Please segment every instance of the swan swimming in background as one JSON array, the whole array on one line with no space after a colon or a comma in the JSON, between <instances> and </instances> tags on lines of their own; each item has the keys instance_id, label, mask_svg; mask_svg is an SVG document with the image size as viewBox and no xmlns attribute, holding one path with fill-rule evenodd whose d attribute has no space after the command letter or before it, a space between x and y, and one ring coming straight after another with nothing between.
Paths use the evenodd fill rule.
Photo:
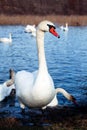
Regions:
<instances>
[{"instance_id":1,"label":"swan swimming in background","mask_svg":"<svg viewBox=\"0 0 87 130\"><path fill-rule=\"evenodd\" d=\"M36 31L32 31L34 32L31 32L31 36L36 37Z\"/></svg>"},{"instance_id":2,"label":"swan swimming in background","mask_svg":"<svg viewBox=\"0 0 87 130\"><path fill-rule=\"evenodd\" d=\"M32 32L36 32L36 30L35 25L27 25L25 28L25 32L29 33Z\"/></svg>"},{"instance_id":3,"label":"swan swimming in background","mask_svg":"<svg viewBox=\"0 0 87 130\"><path fill-rule=\"evenodd\" d=\"M56 29L54 24L51 22L46 20L39 23L36 33L37 46L38 54L38 58L39 66L38 70L31 73L24 70L20 71L15 74L15 78L14 81L16 90L16 94L18 98L20 105L20 106L23 110L25 107L26 106L30 107L45 108L48 106L54 106L58 104L57 98L56 96L58 92L59 92L63 93L65 97L66 97L74 102L74 98L64 90L60 88L55 89L55 87L52 78L49 73L48 70L46 61L45 57L44 44L44 34L45 32L49 32L53 34L55 36L59 38L60 37L58 33L54 30Z\"/></svg>"},{"instance_id":4,"label":"swan swimming in background","mask_svg":"<svg viewBox=\"0 0 87 130\"><path fill-rule=\"evenodd\" d=\"M36 37L36 30L35 25L27 25L25 28L25 32L30 33L31 33L31 36Z\"/></svg>"},{"instance_id":5,"label":"swan swimming in background","mask_svg":"<svg viewBox=\"0 0 87 130\"><path fill-rule=\"evenodd\" d=\"M8 96L9 96L12 90L16 88L15 87L13 83L14 73L13 74L11 69L10 71L10 80L7 81L2 84L0 84L0 101L2 101Z\"/></svg>"},{"instance_id":6,"label":"swan swimming in background","mask_svg":"<svg viewBox=\"0 0 87 130\"><path fill-rule=\"evenodd\" d=\"M60 26L61 30L66 31L68 31L68 23L66 23L66 26Z\"/></svg>"},{"instance_id":7,"label":"swan swimming in background","mask_svg":"<svg viewBox=\"0 0 87 130\"><path fill-rule=\"evenodd\" d=\"M13 34L9 33L9 38L4 38L6 37L0 38L0 42L5 43L11 43L12 41L12 35Z\"/></svg>"}]
</instances>

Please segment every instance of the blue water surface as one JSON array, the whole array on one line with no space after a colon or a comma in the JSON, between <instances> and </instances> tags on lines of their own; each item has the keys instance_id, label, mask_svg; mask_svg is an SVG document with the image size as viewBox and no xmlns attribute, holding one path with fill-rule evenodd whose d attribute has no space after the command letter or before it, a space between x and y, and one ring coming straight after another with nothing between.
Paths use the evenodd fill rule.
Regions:
<instances>
[{"instance_id":1,"label":"blue water surface","mask_svg":"<svg viewBox=\"0 0 87 130\"><path fill-rule=\"evenodd\" d=\"M77 102L85 104L86 102L87 104L87 26L83 27L76 27L70 26L68 32L64 32L57 27L57 30L60 35L60 39L57 38L48 33L45 34L45 50L47 63L49 72L51 75L53 79L55 86L55 87L59 87L63 88L73 95L77 100ZM8 37L9 33L12 33L12 38L13 40L11 44L0 43L0 83L2 83L8 79L9 77L9 69L11 68L15 70L15 72L19 71L20 70L26 70L31 72L36 70L38 67L37 49L36 42L36 38L31 36L29 33L25 33L24 30L25 27L20 25L21 26L0 26L0 37ZM59 104L62 105L72 105L72 103L68 101L64 98L62 94L58 95Z\"/></svg>"}]
</instances>

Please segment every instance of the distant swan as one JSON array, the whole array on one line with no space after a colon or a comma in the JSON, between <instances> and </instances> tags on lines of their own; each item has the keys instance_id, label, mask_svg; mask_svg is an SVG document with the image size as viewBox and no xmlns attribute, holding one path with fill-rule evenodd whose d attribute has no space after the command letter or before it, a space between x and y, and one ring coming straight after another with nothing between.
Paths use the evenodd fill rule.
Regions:
<instances>
[{"instance_id":1,"label":"distant swan","mask_svg":"<svg viewBox=\"0 0 87 130\"><path fill-rule=\"evenodd\" d=\"M31 31L31 36L36 37L36 31L32 32Z\"/></svg>"},{"instance_id":2,"label":"distant swan","mask_svg":"<svg viewBox=\"0 0 87 130\"><path fill-rule=\"evenodd\" d=\"M68 31L68 23L66 23L66 26L60 26L61 30L66 31Z\"/></svg>"},{"instance_id":3,"label":"distant swan","mask_svg":"<svg viewBox=\"0 0 87 130\"><path fill-rule=\"evenodd\" d=\"M13 88L14 90L15 88L15 87L13 83L14 73L13 74L11 69L10 72L10 80L7 81L2 84L0 84L0 101L2 101L8 96L9 96Z\"/></svg>"},{"instance_id":4,"label":"distant swan","mask_svg":"<svg viewBox=\"0 0 87 130\"><path fill-rule=\"evenodd\" d=\"M0 38L0 42L5 43L11 43L12 41L12 36L10 32L9 37L10 38L4 38L6 37Z\"/></svg>"},{"instance_id":5,"label":"distant swan","mask_svg":"<svg viewBox=\"0 0 87 130\"><path fill-rule=\"evenodd\" d=\"M25 28L25 32L29 33L32 32L36 32L36 30L35 25L27 25Z\"/></svg>"}]
</instances>

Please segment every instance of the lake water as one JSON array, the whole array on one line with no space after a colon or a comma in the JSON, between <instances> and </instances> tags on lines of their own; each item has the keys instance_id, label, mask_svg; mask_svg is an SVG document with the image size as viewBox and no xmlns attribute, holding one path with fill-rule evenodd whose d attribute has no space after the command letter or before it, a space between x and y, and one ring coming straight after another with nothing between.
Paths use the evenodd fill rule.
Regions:
<instances>
[{"instance_id":1,"label":"lake water","mask_svg":"<svg viewBox=\"0 0 87 130\"><path fill-rule=\"evenodd\" d=\"M57 29L57 30L60 35L60 39L58 39L50 34L48 33L45 34L45 50L47 63L49 72L51 75L54 81L55 87L59 87L63 88L73 95L77 100L78 104L86 104L87 102L87 26L83 27L69 27L69 31L68 32L64 32L58 28ZM0 43L0 83L2 83L8 79L9 77L9 68L13 68L16 72L23 69L31 72L37 69L38 69L38 63L37 54L36 41L35 37L32 37L29 33L25 33L24 30L25 26L0 26L0 37L8 37L8 35L11 31L13 40L12 44L8 44ZM68 101L64 98L62 94L58 95L59 104L62 105L74 105L69 101ZM18 104L17 105L17 100L15 100L15 104L16 104L13 109L14 111L17 107L18 112L20 108ZM7 110L8 106L8 105L4 107L2 108Z\"/></svg>"}]
</instances>

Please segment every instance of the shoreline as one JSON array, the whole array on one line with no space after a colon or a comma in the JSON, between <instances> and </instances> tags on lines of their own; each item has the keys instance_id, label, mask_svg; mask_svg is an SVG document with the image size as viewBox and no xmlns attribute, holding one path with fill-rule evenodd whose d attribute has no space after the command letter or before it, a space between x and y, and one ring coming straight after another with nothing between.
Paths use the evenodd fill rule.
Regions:
<instances>
[{"instance_id":1,"label":"shoreline","mask_svg":"<svg viewBox=\"0 0 87 130\"><path fill-rule=\"evenodd\" d=\"M64 107L60 108L58 107L54 108L50 108L46 109L44 114L42 114L36 113L37 109L36 111L31 109L31 110L24 112L26 113L20 116L23 116L19 118L12 116L14 117L10 116L11 117L7 116L6 118L5 114L10 115L11 115L11 112L6 111L6 112L4 111L0 114L3 115L3 118L0 118L0 129L3 128L11 128L9 129L21 127L26 128L26 127L32 130L36 129L35 128L39 130L58 130L56 129L63 130L87 130L87 106L80 106L78 107Z\"/></svg>"},{"instance_id":2,"label":"shoreline","mask_svg":"<svg viewBox=\"0 0 87 130\"><path fill-rule=\"evenodd\" d=\"M87 15L72 15L68 16L64 15L43 15L45 16L37 15L7 15L1 14L0 17L0 25L22 25L31 24L35 24L37 25L40 21L45 20L49 20L59 25L65 25L66 22L68 22L69 26L87 26Z\"/></svg>"}]
</instances>

